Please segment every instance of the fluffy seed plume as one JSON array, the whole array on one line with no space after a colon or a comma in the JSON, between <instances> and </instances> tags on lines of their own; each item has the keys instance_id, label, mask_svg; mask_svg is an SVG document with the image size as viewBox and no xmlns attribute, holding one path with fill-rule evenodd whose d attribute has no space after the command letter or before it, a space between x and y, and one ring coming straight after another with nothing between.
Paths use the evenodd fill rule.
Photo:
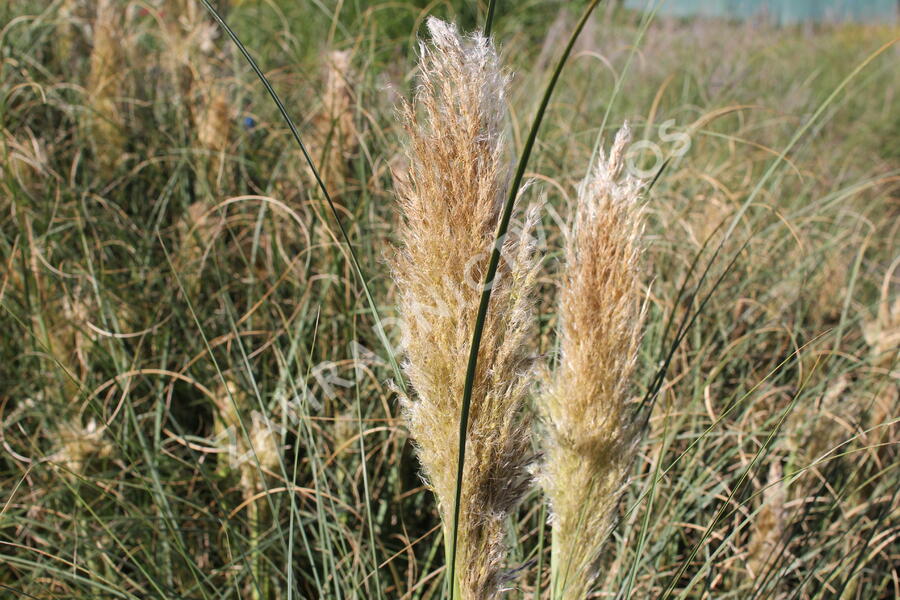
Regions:
<instances>
[{"instance_id":1,"label":"fluffy seed plume","mask_svg":"<svg viewBox=\"0 0 900 600\"><path fill-rule=\"evenodd\" d=\"M897 258L885 274L881 291L881 295L876 318L871 321L867 321L863 326L863 336L872 349L873 364L878 367L891 369L895 367L900 349L900 296L896 297L892 303L890 297L891 283L896 280L894 273L900 265L900 258Z\"/></svg>"},{"instance_id":2,"label":"fluffy seed plume","mask_svg":"<svg viewBox=\"0 0 900 600\"><path fill-rule=\"evenodd\" d=\"M246 413L249 405L247 394L231 379L226 379L225 383L217 389L214 400L217 411L214 433L217 441L222 444L226 460L219 464L220 473L238 472L240 476L241 486L245 498L250 498L265 487L264 473L277 470L281 460L281 447L277 432L270 426L263 414L257 411L251 411L249 420L242 417L241 413Z\"/></svg>"},{"instance_id":3,"label":"fluffy seed plume","mask_svg":"<svg viewBox=\"0 0 900 600\"><path fill-rule=\"evenodd\" d=\"M432 17L427 24L432 44L422 46L418 86L413 105L405 104L400 111L408 137L405 151L408 167L404 174L394 174L404 220L399 231L403 247L395 254L393 268L405 330L406 371L415 393L403 401L408 427L418 446L418 454L427 479L437 498L448 548L452 533L458 450L458 427L468 356L481 288L510 173L502 134L507 80L492 44L480 35L462 38L454 27ZM494 598L503 582L504 522L526 488L530 425L521 412L529 383L523 374L530 369L526 338L531 319L530 293L536 273L532 245L523 242L538 216L531 211L522 234L504 243L502 264L494 283L491 308L486 320L472 396L458 536L456 585L463 600Z\"/></svg>"},{"instance_id":4,"label":"fluffy seed plume","mask_svg":"<svg viewBox=\"0 0 900 600\"><path fill-rule=\"evenodd\" d=\"M209 93L197 122L198 140L203 148L216 153L224 152L228 148L232 126L232 108L228 95L223 88L212 88Z\"/></svg>"},{"instance_id":5,"label":"fluffy seed plume","mask_svg":"<svg viewBox=\"0 0 900 600\"><path fill-rule=\"evenodd\" d=\"M360 136L354 118L355 96L354 90L358 77L352 66L353 54L347 50L340 51L334 50L326 53L322 75L324 85L321 108L313 117L311 135L309 139L310 151L319 163L321 176L336 197L340 196L351 176L352 168L352 159L357 149Z\"/></svg>"},{"instance_id":6,"label":"fluffy seed plume","mask_svg":"<svg viewBox=\"0 0 900 600\"><path fill-rule=\"evenodd\" d=\"M763 493L763 504L754 521L748 546L747 566L752 577L759 577L766 569L771 568L780 542L785 530L786 520L785 510L786 492L781 463L777 460L773 460L769 465L768 483Z\"/></svg>"},{"instance_id":7,"label":"fluffy seed plume","mask_svg":"<svg viewBox=\"0 0 900 600\"><path fill-rule=\"evenodd\" d=\"M122 92L124 55L121 37L123 22L120 6L110 0L100 0L97 7L97 17L94 23L93 42L90 58L90 71L86 92L91 113L89 133L98 159L103 168L113 167L120 157L125 143L123 131L123 121L117 101Z\"/></svg>"},{"instance_id":8,"label":"fluffy seed plume","mask_svg":"<svg viewBox=\"0 0 900 600\"><path fill-rule=\"evenodd\" d=\"M91 459L107 458L112 455L113 445L103 437L104 429L98 426L94 420L90 420L87 426L83 427L69 423L62 424L58 431L58 436L61 443L60 449L49 458L50 461L63 467L67 476L76 478L84 473L86 466Z\"/></svg>"},{"instance_id":9,"label":"fluffy seed plume","mask_svg":"<svg viewBox=\"0 0 900 600\"><path fill-rule=\"evenodd\" d=\"M545 459L539 478L550 504L553 535L552 560L554 599L585 600L597 575L601 546L610 529L612 513L631 458L631 436L625 424L625 411L638 348L641 318L640 301L641 213L638 203L641 182L631 176L623 176L624 151L630 137L627 125L618 134L608 159L603 155L579 193L577 211L566 241L566 259L560 295L561 345L560 363L540 401L546 432L543 440Z\"/></svg>"}]
</instances>

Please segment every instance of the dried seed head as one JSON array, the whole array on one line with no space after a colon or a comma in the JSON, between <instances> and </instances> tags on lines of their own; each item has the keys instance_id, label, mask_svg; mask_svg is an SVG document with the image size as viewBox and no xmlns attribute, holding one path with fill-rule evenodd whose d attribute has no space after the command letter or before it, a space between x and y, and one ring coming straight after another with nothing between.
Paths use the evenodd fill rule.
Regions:
<instances>
[{"instance_id":1,"label":"dried seed head","mask_svg":"<svg viewBox=\"0 0 900 600\"><path fill-rule=\"evenodd\" d=\"M328 129L334 128L339 148L355 145L357 141L357 134L353 118L351 81L354 76L351 69L351 53L347 51L333 51L328 53L324 77L325 83L325 89L323 101L323 118L327 120Z\"/></svg>"},{"instance_id":2,"label":"dried seed head","mask_svg":"<svg viewBox=\"0 0 900 600\"><path fill-rule=\"evenodd\" d=\"M84 39L88 36L84 33L90 29L89 25L90 21L88 14L90 8L88 0L63 0L59 7L57 15L56 37L54 41L57 51L58 58L65 61L77 56L82 49Z\"/></svg>"},{"instance_id":3,"label":"dried seed head","mask_svg":"<svg viewBox=\"0 0 900 600\"><path fill-rule=\"evenodd\" d=\"M355 75L351 67L352 55L350 51L332 51L327 53L323 75L324 89L321 109L315 116L313 122L313 135L310 140L312 153L321 163L321 174L325 182L334 189L340 190L349 175L350 164L348 160L356 150L359 136L354 119L353 105L353 86Z\"/></svg>"},{"instance_id":4,"label":"dried seed head","mask_svg":"<svg viewBox=\"0 0 900 600\"><path fill-rule=\"evenodd\" d=\"M773 558L784 532L785 524L785 511L786 493L781 464L776 458L769 465L768 481L767 486L763 493L763 504L754 521L748 548L747 565L752 577L758 577L772 562Z\"/></svg>"},{"instance_id":5,"label":"dried seed head","mask_svg":"<svg viewBox=\"0 0 900 600\"><path fill-rule=\"evenodd\" d=\"M231 379L226 379L213 396L216 409L215 438L227 460L221 463L220 472L224 474L231 472L239 473L244 496L249 498L263 488L265 472L272 471L278 468L281 458L281 445L278 433L260 411L250 411L250 419L246 420L244 416L249 409L249 400L246 393Z\"/></svg>"},{"instance_id":6,"label":"dried seed head","mask_svg":"<svg viewBox=\"0 0 900 600\"><path fill-rule=\"evenodd\" d=\"M406 372L415 392L402 400L409 428L416 441L425 476L437 497L446 539L451 540L458 451L458 424L469 350L486 267L509 174L502 133L507 80L491 42L478 34L464 39L453 26L433 18L427 20L432 43L421 46L420 72L414 105L405 104L400 111L409 138L406 146L407 170L395 183L404 218L400 230L402 245L394 257L394 277L399 290L399 306L406 330ZM526 488L530 450L529 425L521 410L528 390L529 357L527 340L531 319L531 292L536 272L532 245L524 241L538 218L535 210L526 220L525 234L505 241L503 261L494 282L491 307L485 323L472 396L458 535L457 574L462 599L475 600L495 597L502 583L505 555L504 522Z\"/></svg>"},{"instance_id":7,"label":"dried seed head","mask_svg":"<svg viewBox=\"0 0 900 600\"><path fill-rule=\"evenodd\" d=\"M900 261L899 259L886 274L882 285L881 296L876 317L865 324L863 329L864 337L872 352L873 361L876 366L884 368L897 368L897 361L900 350L900 296L895 297L892 303L890 298L891 280Z\"/></svg>"},{"instance_id":8,"label":"dried seed head","mask_svg":"<svg viewBox=\"0 0 900 600\"><path fill-rule=\"evenodd\" d=\"M113 446L109 440L104 439L103 429L99 428L95 420L91 419L85 427L68 423L62 425L58 431L59 438L61 443L60 449L49 458L50 461L65 468L67 473L75 477L82 475L89 460L109 457L113 451Z\"/></svg>"},{"instance_id":9,"label":"dried seed head","mask_svg":"<svg viewBox=\"0 0 900 600\"><path fill-rule=\"evenodd\" d=\"M239 435L240 442L238 446L241 451L237 458L241 474L241 483L247 498L264 488L264 478L265 473L276 469L280 465L281 457L279 436L260 411L252 411L246 441Z\"/></svg>"},{"instance_id":10,"label":"dried seed head","mask_svg":"<svg viewBox=\"0 0 900 600\"><path fill-rule=\"evenodd\" d=\"M576 215L566 239L566 260L560 292L561 360L540 403L546 430L544 441L545 460L539 478L550 503L553 540L555 587L561 598L581 600L586 597L597 574L601 545L610 529L613 511L632 456L631 437L624 419L638 348L642 317L640 306L641 209L638 204L641 181L622 174L629 135L627 124L618 134L608 158L601 154L598 164L580 189Z\"/></svg>"},{"instance_id":11,"label":"dried seed head","mask_svg":"<svg viewBox=\"0 0 900 600\"><path fill-rule=\"evenodd\" d=\"M35 185L49 174L49 161L45 145L42 140L35 137L30 133L25 139L17 138L4 129L0 138L0 155L8 158L0 166L0 176L8 176L16 180L19 186L26 191L34 191Z\"/></svg>"},{"instance_id":12,"label":"dried seed head","mask_svg":"<svg viewBox=\"0 0 900 600\"><path fill-rule=\"evenodd\" d=\"M206 97L198 123L198 140L203 148L215 152L223 152L228 148L233 122L232 116L233 110L228 95L223 89L216 87L211 90Z\"/></svg>"},{"instance_id":13,"label":"dried seed head","mask_svg":"<svg viewBox=\"0 0 900 600\"><path fill-rule=\"evenodd\" d=\"M803 463L810 464L821 459L833 452L855 434L851 423L857 420L864 404L854 397L850 379L845 373L829 382L823 394L817 398L799 402L787 417L784 428L787 433L786 446Z\"/></svg>"},{"instance_id":14,"label":"dried seed head","mask_svg":"<svg viewBox=\"0 0 900 600\"><path fill-rule=\"evenodd\" d=\"M223 226L222 219L214 212L208 214L209 207L205 202L199 201L189 205L186 212L178 223L177 229L181 239L181 253L191 259L199 259L213 242Z\"/></svg>"},{"instance_id":15,"label":"dried seed head","mask_svg":"<svg viewBox=\"0 0 900 600\"><path fill-rule=\"evenodd\" d=\"M95 153L103 168L113 167L121 156L125 141L123 130L124 124L119 108L118 99L122 93L124 66L124 56L122 40L122 10L118 3L108 0L99 0L93 31L93 43L90 59L90 71L86 92L87 100L91 113L89 132Z\"/></svg>"}]
</instances>

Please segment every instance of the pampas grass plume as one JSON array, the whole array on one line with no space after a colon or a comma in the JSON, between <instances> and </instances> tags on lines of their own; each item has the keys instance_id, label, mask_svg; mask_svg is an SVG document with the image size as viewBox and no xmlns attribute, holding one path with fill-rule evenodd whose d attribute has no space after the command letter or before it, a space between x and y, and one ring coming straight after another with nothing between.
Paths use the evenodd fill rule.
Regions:
<instances>
[{"instance_id":1,"label":"pampas grass plume","mask_svg":"<svg viewBox=\"0 0 900 600\"><path fill-rule=\"evenodd\" d=\"M93 29L93 44L90 56L90 71L86 91L87 99L91 113L89 133L98 160L103 168L113 167L121 155L125 141L123 130L124 123L119 108L117 99L122 92L124 65L124 53L122 37L123 15L118 3L108 0L100 0L97 7L97 15Z\"/></svg>"},{"instance_id":2,"label":"pampas grass plume","mask_svg":"<svg viewBox=\"0 0 900 600\"><path fill-rule=\"evenodd\" d=\"M219 153L224 152L228 147L230 140L230 134L233 127L232 108L228 95L225 90L215 86L208 93L198 119L198 140L203 148L212 152Z\"/></svg>"},{"instance_id":3,"label":"pampas grass plume","mask_svg":"<svg viewBox=\"0 0 900 600\"><path fill-rule=\"evenodd\" d=\"M352 53L348 51L335 51L327 52L323 71L324 89L321 109L313 118L314 134L311 139L311 146L313 153L322 165L321 174L327 184L335 190L341 190L350 176L350 160L358 145L359 135L354 118L354 101L353 88L356 76L352 68Z\"/></svg>"},{"instance_id":4,"label":"pampas grass plume","mask_svg":"<svg viewBox=\"0 0 900 600\"><path fill-rule=\"evenodd\" d=\"M608 159L603 155L579 193L574 223L567 233L564 273L560 295L561 345L560 362L539 402L546 430L543 440L545 458L538 477L550 504L553 537L551 558L553 598L585 600L598 573L601 546L611 527L612 514L632 456L632 437L626 425L625 410L637 354L642 316L640 304L641 211L639 207L640 181L622 174L629 133L627 126L619 132Z\"/></svg>"},{"instance_id":5,"label":"pampas grass plume","mask_svg":"<svg viewBox=\"0 0 900 600\"><path fill-rule=\"evenodd\" d=\"M416 442L423 471L437 498L450 558L459 441L458 424L469 352L484 274L509 177L506 149L501 131L506 113L504 98L507 82L493 46L482 36L461 37L454 26L431 17L427 24L432 44L421 46L420 72L414 105L406 104L400 111L409 139L405 150L408 167L395 183L404 218L399 232L403 247L395 254L393 268L405 330L406 371L414 392L402 400L409 429ZM529 386L526 374L530 367L526 341L530 322L530 294L535 276L532 246L521 241L528 233L505 243L502 265L494 284L491 309L486 320L472 396L456 555L458 599L477 600L496 597L504 580L505 542L504 522L525 491L530 450L528 419L521 414ZM526 231L535 224L535 212L526 221Z\"/></svg>"},{"instance_id":6,"label":"pampas grass plume","mask_svg":"<svg viewBox=\"0 0 900 600\"><path fill-rule=\"evenodd\" d=\"M757 514L753 522L748 547L747 567L752 577L759 577L765 569L771 567L776 550L784 533L786 522L786 514L785 505L787 498L781 463L776 459L769 464L768 482L763 494L763 505Z\"/></svg>"},{"instance_id":7,"label":"pampas grass plume","mask_svg":"<svg viewBox=\"0 0 900 600\"><path fill-rule=\"evenodd\" d=\"M82 475L90 459L97 458L106 458L112 455L113 447L109 440L104 439L104 428L99 427L95 420L90 420L86 427L69 423L61 424L58 430L60 449L50 457L50 461L64 468L66 476L76 478Z\"/></svg>"}]
</instances>

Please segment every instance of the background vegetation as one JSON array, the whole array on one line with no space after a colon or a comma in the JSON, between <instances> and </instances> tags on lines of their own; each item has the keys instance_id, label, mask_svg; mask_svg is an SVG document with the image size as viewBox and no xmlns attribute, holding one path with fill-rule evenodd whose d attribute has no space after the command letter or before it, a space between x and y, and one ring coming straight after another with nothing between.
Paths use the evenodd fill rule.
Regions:
<instances>
[{"instance_id":1,"label":"background vegetation","mask_svg":"<svg viewBox=\"0 0 900 600\"><path fill-rule=\"evenodd\" d=\"M440 598L444 592L443 542L433 498L423 485L390 385L395 372L333 219L284 123L247 65L201 5L187 0L148 2L14 1L0 4L0 431L0 596L39 598ZM540 231L545 256L533 351L552 357L560 229L598 138L608 140L626 118L639 136L672 151L659 126L690 136L690 150L669 164L648 195L648 315L634 400L660 385L612 536L596 598L897 598L900 594L897 347L900 342L900 124L895 27L771 28L758 23L654 19L629 11L600 8L581 37L552 102L527 174L536 181L523 203L546 200ZM484 14L474 2L237 1L217 3L285 101L332 195L393 344L396 295L385 260L398 219L390 169L402 169L395 104L411 92L419 27L430 13L472 29ZM494 33L513 78L508 135L518 150L546 80L584 2L500 2ZM544 508L534 492L509 527L514 547L509 597L537 599L548 580ZM669 363L665 379L653 381L660 364Z\"/></svg>"}]
</instances>

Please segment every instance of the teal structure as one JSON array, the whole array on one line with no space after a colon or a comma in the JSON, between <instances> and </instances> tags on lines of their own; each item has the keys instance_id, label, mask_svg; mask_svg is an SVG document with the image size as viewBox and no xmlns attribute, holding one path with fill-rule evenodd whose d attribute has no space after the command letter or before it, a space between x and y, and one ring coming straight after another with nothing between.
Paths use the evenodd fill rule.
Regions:
<instances>
[{"instance_id":1,"label":"teal structure","mask_svg":"<svg viewBox=\"0 0 900 600\"><path fill-rule=\"evenodd\" d=\"M625 6L634 9L650 9L659 4L659 14L688 17L695 16L723 17L744 19L749 18L765 18L777 23L785 25L807 22L858 22L896 24L898 19L898 0L625 0Z\"/></svg>"}]
</instances>

